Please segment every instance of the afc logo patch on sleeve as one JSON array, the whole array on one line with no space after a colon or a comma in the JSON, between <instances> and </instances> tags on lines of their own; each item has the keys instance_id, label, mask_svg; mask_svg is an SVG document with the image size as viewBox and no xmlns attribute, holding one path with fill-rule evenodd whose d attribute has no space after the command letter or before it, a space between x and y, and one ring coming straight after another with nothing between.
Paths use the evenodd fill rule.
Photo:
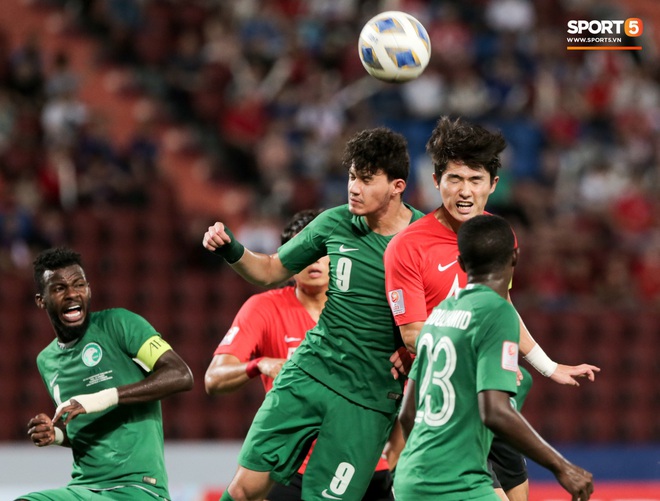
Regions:
<instances>
[{"instance_id":1,"label":"afc logo patch on sleeve","mask_svg":"<svg viewBox=\"0 0 660 501\"><path fill-rule=\"evenodd\" d=\"M388 293L388 297L391 310L394 316L406 313L405 312L405 305L404 301L403 292L401 288L396 290L390 291Z\"/></svg>"},{"instance_id":2,"label":"afc logo patch on sleeve","mask_svg":"<svg viewBox=\"0 0 660 501\"><path fill-rule=\"evenodd\" d=\"M503 369L516 372L518 369L518 351L519 347L517 343L505 341L502 348L502 367Z\"/></svg>"},{"instance_id":3,"label":"afc logo patch on sleeve","mask_svg":"<svg viewBox=\"0 0 660 501\"><path fill-rule=\"evenodd\" d=\"M238 333L240 329L238 326L232 326L228 331L220 343L220 345L229 345L231 344Z\"/></svg>"}]
</instances>

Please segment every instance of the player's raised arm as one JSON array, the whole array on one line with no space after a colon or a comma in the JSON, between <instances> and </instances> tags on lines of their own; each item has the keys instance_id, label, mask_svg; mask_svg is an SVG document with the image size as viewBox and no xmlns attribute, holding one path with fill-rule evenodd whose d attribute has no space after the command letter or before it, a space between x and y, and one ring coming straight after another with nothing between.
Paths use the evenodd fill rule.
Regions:
<instances>
[{"instance_id":1,"label":"player's raised arm","mask_svg":"<svg viewBox=\"0 0 660 501\"><path fill-rule=\"evenodd\" d=\"M209 227L203 238L203 246L208 250L223 257L231 267L248 282L266 287L282 283L294 274L283 266L277 253L269 255L248 250L236 239L231 231L222 222L217 222Z\"/></svg>"}]
</instances>

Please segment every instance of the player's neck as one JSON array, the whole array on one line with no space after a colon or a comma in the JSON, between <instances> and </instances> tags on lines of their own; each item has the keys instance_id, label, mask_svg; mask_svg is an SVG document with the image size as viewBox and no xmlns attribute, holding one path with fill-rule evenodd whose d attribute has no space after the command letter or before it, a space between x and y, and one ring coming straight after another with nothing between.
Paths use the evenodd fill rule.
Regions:
<instances>
[{"instance_id":1,"label":"player's neck","mask_svg":"<svg viewBox=\"0 0 660 501\"><path fill-rule=\"evenodd\" d=\"M457 233L462 223L458 220L454 219L444 206L440 206L434 213L435 217L441 224L455 233Z\"/></svg>"},{"instance_id":2,"label":"player's neck","mask_svg":"<svg viewBox=\"0 0 660 501\"><path fill-rule=\"evenodd\" d=\"M327 299L326 290L327 292L327 287L323 288L319 287L306 287L296 286L295 292L297 298L313 319L318 322L320 314L324 306Z\"/></svg>"},{"instance_id":3,"label":"player's neck","mask_svg":"<svg viewBox=\"0 0 660 501\"><path fill-rule=\"evenodd\" d=\"M373 232L386 236L394 235L405 228L410 224L412 217L412 211L398 198L398 202L392 201L381 211L365 215L364 217L369 227Z\"/></svg>"},{"instance_id":4,"label":"player's neck","mask_svg":"<svg viewBox=\"0 0 660 501\"><path fill-rule=\"evenodd\" d=\"M490 288L505 299L509 298L508 297L509 286L512 278L504 276L500 273L496 274L477 275L475 276L468 275L468 285L483 285Z\"/></svg>"}]
</instances>

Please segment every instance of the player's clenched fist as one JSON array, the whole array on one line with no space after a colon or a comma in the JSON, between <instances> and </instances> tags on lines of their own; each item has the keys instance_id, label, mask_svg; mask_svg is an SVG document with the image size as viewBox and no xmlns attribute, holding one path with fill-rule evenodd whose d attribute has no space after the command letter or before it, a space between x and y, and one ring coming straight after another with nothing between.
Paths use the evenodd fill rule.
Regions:
<instances>
[{"instance_id":1,"label":"player's clenched fist","mask_svg":"<svg viewBox=\"0 0 660 501\"><path fill-rule=\"evenodd\" d=\"M230 264L237 262L242 256L244 252L244 247L235 238L232 232L220 222L216 222L212 227L211 225L204 235L203 242L204 248L221 256Z\"/></svg>"},{"instance_id":2,"label":"player's clenched fist","mask_svg":"<svg viewBox=\"0 0 660 501\"><path fill-rule=\"evenodd\" d=\"M28 421L28 434L33 443L38 447L42 447L50 445L54 443L56 438L55 431L55 427L50 417L44 413L40 413Z\"/></svg>"},{"instance_id":3,"label":"player's clenched fist","mask_svg":"<svg viewBox=\"0 0 660 501\"><path fill-rule=\"evenodd\" d=\"M559 482L568 492L572 494L572 499L576 501L587 501L590 497L594 490L593 481L593 475L589 472L580 467L567 462L561 470L556 475Z\"/></svg>"},{"instance_id":4,"label":"player's clenched fist","mask_svg":"<svg viewBox=\"0 0 660 501\"><path fill-rule=\"evenodd\" d=\"M220 222L216 222L214 225L209 227L207 232L204 234L203 245L206 249L212 252L226 244L230 243L232 239L226 233L224 224Z\"/></svg>"}]
</instances>

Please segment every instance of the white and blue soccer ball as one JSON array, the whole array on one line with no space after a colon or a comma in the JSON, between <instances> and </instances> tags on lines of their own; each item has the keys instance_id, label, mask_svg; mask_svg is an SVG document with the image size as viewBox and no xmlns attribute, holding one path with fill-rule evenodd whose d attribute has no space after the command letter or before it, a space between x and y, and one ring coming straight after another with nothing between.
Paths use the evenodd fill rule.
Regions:
<instances>
[{"instance_id":1,"label":"white and blue soccer ball","mask_svg":"<svg viewBox=\"0 0 660 501\"><path fill-rule=\"evenodd\" d=\"M359 55L362 63L368 73L378 79L389 82L404 82L417 78L428 65L431 53L431 46L428 34L423 25L414 17L404 12L396 11L386 11L375 16L367 22L360 33L359 42Z\"/></svg>"}]
</instances>

